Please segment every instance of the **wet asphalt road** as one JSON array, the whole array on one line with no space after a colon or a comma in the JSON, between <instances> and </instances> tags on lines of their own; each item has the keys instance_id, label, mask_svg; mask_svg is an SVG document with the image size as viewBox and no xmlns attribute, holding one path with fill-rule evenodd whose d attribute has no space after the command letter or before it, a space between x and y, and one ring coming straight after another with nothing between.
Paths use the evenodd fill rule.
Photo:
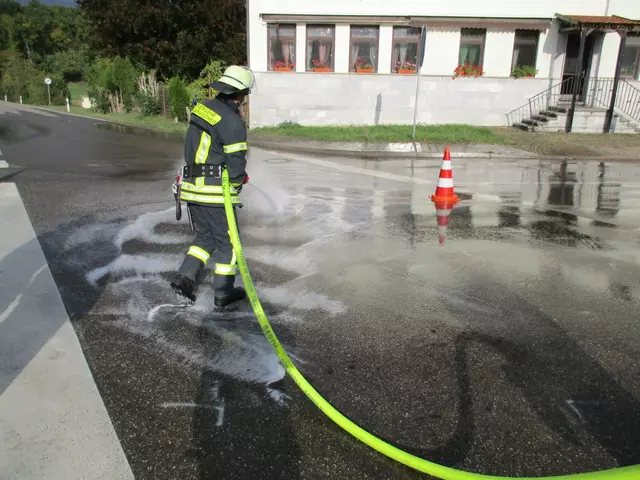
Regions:
<instances>
[{"instance_id":1,"label":"wet asphalt road","mask_svg":"<svg viewBox=\"0 0 640 480\"><path fill-rule=\"evenodd\" d=\"M459 469L497 475L536 476L584 472L640 463L640 324L637 313L640 296L640 165L628 164L454 161L454 181L463 201L452 211L444 245L440 245L434 206L427 197L433 192L440 164L423 160L378 162L306 157L253 150L249 161L252 184L243 191L245 206L240 213L240 228L252 274L274 329L306 377L334 406L369 431L410 452ZM173 308L165 279L178 266L190 238L187 222L175 222L169 186L181 158L181 143L95 127L94 121L62 115L25 112L0 115L0 142L5 161L25 169L14 176L116 430L137 479L296 478L425 478L375 453L328 422L283 373L247 305L224 315L212 313L213 293L205 285L193 310Z\"/></svg>"}]
</instances>

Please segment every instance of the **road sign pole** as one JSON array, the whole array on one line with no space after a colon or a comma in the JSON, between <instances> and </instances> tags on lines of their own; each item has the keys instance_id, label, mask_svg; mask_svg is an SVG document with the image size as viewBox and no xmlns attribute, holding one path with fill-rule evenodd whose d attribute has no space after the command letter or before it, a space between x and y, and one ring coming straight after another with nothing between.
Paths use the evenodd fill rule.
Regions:
<instances>
[{"instance_id":1,"label":"road sign pole","mask_svg":"<svg viewBox=\"0 0 640 480\"><path fill-rule=\"evenodd\" d=\"M47 86L48 96L49 106L51 106L51 98L50 89L50 85L52 82L52 80L48 77L47 76L44 80L44 82Z\"/></svg>"}]
</instances>

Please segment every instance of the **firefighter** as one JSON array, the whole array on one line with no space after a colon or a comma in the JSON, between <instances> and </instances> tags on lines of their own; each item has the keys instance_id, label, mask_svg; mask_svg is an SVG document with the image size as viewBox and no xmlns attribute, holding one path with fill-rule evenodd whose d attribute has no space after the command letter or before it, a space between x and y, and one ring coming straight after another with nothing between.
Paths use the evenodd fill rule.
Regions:
<instances>
[{"instance_id":1,"label":"firefighter","mask_svg":"<svg viewBox=\"0 0 640 480\"><path fill-rule=\"evenodd\" d=\"M241 117L239 109L246 96L251 93L254 81L253 73L246 67L233 65L227 68L222 76L209 86L219 92L215 98L199 102L192 111L184 147L185 163L179 195L180 200L186 201L196 234L180 268L171 281L171 287L178 295L192 303L196 301L196 291L204 275L205 267L209 261L215 262L214 279L215 306L223 307L246 298L246 291L240 287L234 287L237 270L236 257L230 241L224 207L221 180L223 170L227 169L230 180L231 199L234 207L241 206L239 195L243 185L250 180L246 172L247 132L245 124Z\"/></svg>"}]
</instances>

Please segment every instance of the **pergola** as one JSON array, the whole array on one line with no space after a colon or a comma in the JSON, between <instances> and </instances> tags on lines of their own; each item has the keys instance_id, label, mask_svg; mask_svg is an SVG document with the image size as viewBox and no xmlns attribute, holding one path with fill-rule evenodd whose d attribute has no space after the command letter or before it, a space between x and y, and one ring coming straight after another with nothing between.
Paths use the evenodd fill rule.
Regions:
<instances>
[{"instance_id":1,"label":"pergola","mask_svg":"<svg viewBox=\"0 0 640 480\"><path fill-rule=\"evenodd\" d=\"M627 35L631 33L640 33L640 22L615 15L609 16L584 16L555 14L560 22L560 31L568 33L580 33L580 43L572 95L571 108L568 114L565 131L570 133L572 128L579 83L579 77L581 73L586 37L595 31L608 33L617 32L621 38L616 65L615 74L609 107L607 111L603 133L610 133L615 103L620 77L622 55L625 47Z\"/></svg>"}]
</instances>

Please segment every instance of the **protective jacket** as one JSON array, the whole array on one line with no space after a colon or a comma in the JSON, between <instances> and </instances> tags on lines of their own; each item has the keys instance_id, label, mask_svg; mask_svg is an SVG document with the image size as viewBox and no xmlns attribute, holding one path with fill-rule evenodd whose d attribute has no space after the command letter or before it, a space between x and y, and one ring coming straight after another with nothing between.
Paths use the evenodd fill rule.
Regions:
<instances>
[{"instance_id":1,"label":"protective jacket","mask_svg":"<svg viewBox=\"0 0 640 480\"><path fill-rule=\"evenodd\" d=\"M235 102L216 99L210 99L197 104L191 113L191 117L186 135L184 155L186 165L179 198L184 202L210 206L223 206L223 198L221 182L222 169L227 168L230 178L232 203L237 204L241 203L236 188L242 184L246 175L247 130Z\"/></svg>"}]
</instances>

